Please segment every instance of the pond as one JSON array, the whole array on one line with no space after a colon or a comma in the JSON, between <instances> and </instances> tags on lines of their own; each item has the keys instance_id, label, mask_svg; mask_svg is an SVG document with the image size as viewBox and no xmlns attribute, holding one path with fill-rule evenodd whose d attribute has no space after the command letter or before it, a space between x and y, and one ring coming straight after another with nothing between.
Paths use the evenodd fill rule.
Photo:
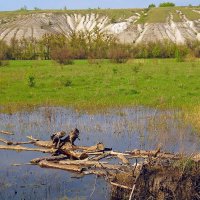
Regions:
<instances>
[{"instance_id":1,"label":"pond","mask_svg":"<svg viewBox=\"0 0 200 200\"><path fill-rule=\"evenodd\" d=\"M184 123L181 119L181 112L176 110L161 111L156 109L141 107L108 110L108 111L97 114L93 114L60 107L42 107L29 112L18 112L14 114L0 114L0 130L7 130L16 134L9 136L1 134L0 137L13 141L25 141L27 136L31 136L45 140L49 140L51 134L57 131L64 130L68 132L72 129L76 127L80 130L80 141L76 141L76 145L94 145L99 142L103 142L107 148L109 147L116 151L123 151L137 149L155 149L160 145L164 151L189 153L188 154L200 151L200 138L190 125ZM101 200L110 198L110 190L109 186L103 178L97 178L93 175L83 177L79 177L75 174L60 170L42 168L28 164L31 159L44 156L44 154L35 152L0 151L0 199L46 199L50 200L59 199L90 199ZM15 166L12 164L23 164L19 166Z\"/></svg>"}]
</instances>

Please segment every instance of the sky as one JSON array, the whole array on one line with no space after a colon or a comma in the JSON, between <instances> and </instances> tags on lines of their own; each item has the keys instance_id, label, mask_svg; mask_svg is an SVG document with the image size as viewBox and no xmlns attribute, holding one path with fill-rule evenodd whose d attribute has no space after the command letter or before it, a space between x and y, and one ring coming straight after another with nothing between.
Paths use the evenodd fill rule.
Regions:
<instances>
[{"instance_id":1,"label":"sky","mask_svg":"<svg viewBox=\"0 0 200 200\"><path fill-rule=\"evenodd\" d=\"M25 6L29 9L34 9L34 7L37 7L41 9L63 9L66 5L67 9L79 9L96 8L100 7L101 8L141 8L148 7L149 4L153 3L157 5L162 2L168 1L173 2L177 5L180 6L188 5L190 4L195 5L199 5L200 1L198 0L0 0L0 10L3 11L16 10L21 8L21 7Z\"/></svg>"}]
</instances>

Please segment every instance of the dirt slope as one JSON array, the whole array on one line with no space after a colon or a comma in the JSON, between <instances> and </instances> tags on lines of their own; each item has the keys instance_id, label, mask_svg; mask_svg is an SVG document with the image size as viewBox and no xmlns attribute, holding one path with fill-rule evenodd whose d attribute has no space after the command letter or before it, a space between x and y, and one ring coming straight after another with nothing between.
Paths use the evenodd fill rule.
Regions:
<instances>
[{"instance_id":1,"label":"dirt slope","mask_svg":"<svg viewBox=\"0 0 200 200\"><path fill-rule=\"evenodd\" d=\"M112 19L105 15L100 15L96 13L80 14L75 13L70 14L64 13L44 13L33 13L24 15L22 14L11 16L5 16L0 18L0 39L1 39L9 43L12 38L20 39L24 37L27 38L33 37L38 39L42 37L45 33L62 33L68 36L73 32L84 31L91 31L98 27L102 31L112 34L118 37L121 42L126 43L136 43L154 41L159 40L163 40L167 39L177 43L183 43L187 40L200 40L200 15L200 11L197 9L193 9L192 12L199 16L199 18L193 20L189 20L183 12L177 8L175 11L178 17L179 15L180 21L174 20L174 13L169 13L165 21L161 23L150 23L146 22L142 23L139 23L139 20L146 15L148 15L148 12L139 13L135 12L132 16L126 19L120 20L116 22L112 22Z\"/></svg>"}]
</instances>

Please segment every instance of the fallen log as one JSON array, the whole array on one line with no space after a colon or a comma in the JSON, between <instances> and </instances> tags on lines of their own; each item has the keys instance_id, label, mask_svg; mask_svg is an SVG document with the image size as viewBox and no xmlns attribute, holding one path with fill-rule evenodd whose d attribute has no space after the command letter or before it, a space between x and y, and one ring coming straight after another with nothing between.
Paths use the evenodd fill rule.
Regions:
<instances>
[{"instance_id":1,"label":"fallen log","mask_svg":"<svg viewBox=\"0 0 200 200\"><path fill-rule=\"evenodd\" d=\"M49 149L33 148L25 147L18 145L14 146L0 145L0 149L4 150L8 150L23 151L36 151L46 153L55 153L59 150L55 149ZM77 159L79 160L87 158L89 156L85 153L81 153L72 151L67 151L61 150L61 153L68 156L74 158L72 159Z\"/></svg>"},{"instance_id":2,"label":"fallen log","mask_svg":"<svg viewBox=\"0 0 200 200\"><path fill-rule=\"evenodd\" d=\"M91 160L98 161L104 158L105 158L110 155L110 152L105 152L107 153L102 153L101 155L91 158Z\"/></svg>"},{"instance_id":3,"label":"fallen log","mask_svg":"<svg viewBox=\"0 0 200 200\"><path fill-rule=\"evenodd\" d=\"M70 157L63 155L58 155L60 156L55 156L45 157L33 159L29 162L33 164L38 164L40 162L44 160L49 161L54 161L52 162L58 161L65 160L63 159L67 159Z\"/></svg>"},{"instance_id":4,"label":"fallen log","mask_svg":"<svg viewBox=\"0 0 200 200\"><path fill-rule=\"evenodd\" d=\"M61 153L68 156L73 159L83 160L84 159L88 158L88 155L87 154L83 152L84 153L80 152L76 152L68 150L68 151L61 150Z\"/></svg>"},{"instance_id":5,"label":"fallen log","mask_svg":"<svg viewBox=\"0 0 200 200\"><path fill-rule=\"evenodd\" d=\"M95 161L80 160L65 160L63 161L59 161L59 164L66 165L78 165L91 166L95 166L99 165L99 162ZM107 164L107 162L100 162L103 164Z\"/></svg>"},{"instance_id":6,"label":"fallen log","mask_svg":"<svg viewBox=\"0 0 200 200\"><path fill-rule=\"evenodd\" d=\"M0 142L2 142L8 145L15 145L28 144L34 144L34 142L33 141L21 142L15 142L9 141L5 139L0 138Z\"/></svg>"},{"instance_id":7,"label":"fallen log","mask_svg":"<svg viewBox=\"0 0 200 200\"><path fill-rule=\"evenodd\" d=\"M78 172L80 173L81 172L85 169L81 167L76 165L62 165L55 163L44 160L40 162L39 161L39 166L42 167L48 168L52 168L64 170Z\"/></svg>"},{"instance_id":8,"label":"fallen log","mask_svg":"<svg viewBox=\"0 0 200 200\"><path fill-rule=\"evenodd\" d=\"M7 131L1 130L0 133L8 135L13 135L15 134Z\"/></svg>"},{"instance_id":9,"label":"fallen log","mask_svg":"<svg viewBox=\"0 0 200 200\"><path fill-rule=\"evenodd\" d=\"M72 143L67 142L66 144L61 147L61 149L66 150L82 150L86 152L87 154L87 152L102 151L106 148L105 147L102 143L99 143L93 146L77 146L70 144ZM27 136L27 138L34 142L34 145L47 148L54 148L54 145L52 141L44 141L34 138L31 136Z\"/></svg>"},{"instance_id":10,"label":"fallen log","mask_svg":"<svg viewBox=\"0 0 200 200\"><path fill-rule=\"evenodd\" d=\"M89 152L100 151L104 151L105 147L103 143L97 143L96 145L89 147L78 147L79 149L83 148L82 149L86 151L84 152Z\"/></svg>"},{"instance_id":11,"label":"fallen log","mask_svg":"<svg viewBox=\"0 0 200 200\"><path fill-rule=\"evenodd\" d=\"M127 158L123 155L122 154L118 154L117 157L121 160L123 164L130 164L130 163Z\"/></svg>"},{"instance_id":12,"label":"fallen log","mask_svg":"<svg viewBox=\"0 0 200 200\"><path fill-rule=\"evenodd\" d=\"M136 149L136 150L131 151L127 151L125 152L130 154L128 155L130 155L134 158L141 158L154 157L156 156L158 158L167 158L177 160L175 159L180 159L181 157L181 155L177 154L168 153L164 152L160 152L160 150L154 150L150 151L144 150L140 150Z\"/></svg>"},{"instance_id":13,"label":"fallen log","mask_svg":"<svg viewBox=\"0 0 200 200\"><path fill-rule=\"evenodd\" d=\"M35 151L45 153L55 153L55 150L53 149L46 149L32 148L25 147L18 145L14 146L0 145L0 149L3 150L8 150L23 151Z\"/></svg>"},{"instance_id":14,"label":"fallen log","mask_svg":"<svg viewBox=\"0 0 200 200\"><path fill-rule=\"evenodd\" d=\"M111 170L118 170L124 166L118 165L108 164L104 162L90 161L81 160L80 162L80 160L74 161L68 160L66 161L60 161L59 164L66 165L76 165L81 166L79 165L86 167L90 167L92 166L96 168L99 168Z\"/></svg>"},{"instance_id":15,"label":"fallen log","mask_svg":"<svg viewBox=\"0 0 200 200\"><path fill-rule=\"evenodd\" d=\"M132 190L132 188L127 186L116 183L112 182L110 182L111 185L125 189Z\"/></svg>"},{"instance_id":16,"label":"fallen log","mask_svg":"<svg viewBox=\"0 0 200 200\"><path fill-rule=\"evenodd\" d=\"M2 142L8 145L12 145L12 142L8 141L4 139L0 138L0 142Z\"/></svg>"},{"instance_id":17,"label":"fallen log","mask_svg":"<svg viewBox=\"0 0 200 200\"><path fill-rule=\"evenodd\" d=\"M85 175L89 175L94 174L98 176L108 176L108 175L112 177L114 174L113 172L109 171L109 174L107 171L103 170L96 170L92 169L92 170L83 171L82 173Z\"/></svg>"}]
</instances>

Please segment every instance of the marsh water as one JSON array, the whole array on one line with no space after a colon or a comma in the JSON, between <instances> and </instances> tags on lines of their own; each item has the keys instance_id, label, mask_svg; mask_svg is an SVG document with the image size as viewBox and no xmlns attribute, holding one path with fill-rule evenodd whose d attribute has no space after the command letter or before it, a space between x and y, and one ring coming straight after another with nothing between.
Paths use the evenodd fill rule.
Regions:
<instances>
[{"instance_id":1,"label":"marsh water","mask_svg":"<svg viewBox=\"0 0 200 200\"><path fill-rule=\"evenodd\" d=\"M12 114L0 114L0 130L7 130L16 134L9 136L1 134L0 137L15 141L25 141L27 136L31 136L45 140L49 140L51 134L57 131L64 130L68 132L72 129L76 127L80 130L80 136L81 140L76 142L77 145L93 145L99 142L103 142L106 147L112 148L117 151L123 151L137 149L154 149L160 144L163 150L173 152L177 152L192 153L200 151L200 139L198 135L189 124L185 124L181 118L181 114L178 110L163 111L155 109L140 107L130 108L126 108L118 110L111 110L97 114L93 114L60 107L42 107L28 112L23 111ZM44 156L44 154L35 152L0 151L0 199L40 199L44 200L65 199L71 200L78 199L90 199L101 200L110 198L110 188L103 178L96 178L96 176L91 175L80 178L75 174L61 170L41 168L40 167L27 164L31 159ZM23 164L18 167L12 164ZM95 186L95 193L92 192Z\"/></svg>"}]
</instances>

